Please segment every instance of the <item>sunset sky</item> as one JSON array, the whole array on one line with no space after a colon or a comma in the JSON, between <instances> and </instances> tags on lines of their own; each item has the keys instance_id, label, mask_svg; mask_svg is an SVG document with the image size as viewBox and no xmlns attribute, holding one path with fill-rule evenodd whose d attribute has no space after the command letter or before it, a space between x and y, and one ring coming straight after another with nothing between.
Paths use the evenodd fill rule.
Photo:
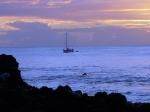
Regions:
<instances>
[{"instance_id":1,"label":"sunset sky","mask_svg":"<svg viewBox=\"0 0 150 112\"><path fill-rule=\"evenodd\" d=\"M70 38L70 44L74 46L80 46L109 45L150 45L150 0L0 0L0 47L39 47L58 46L62 46L64 43L64 35L67 31Z\"/></svg>"}]
</instances>

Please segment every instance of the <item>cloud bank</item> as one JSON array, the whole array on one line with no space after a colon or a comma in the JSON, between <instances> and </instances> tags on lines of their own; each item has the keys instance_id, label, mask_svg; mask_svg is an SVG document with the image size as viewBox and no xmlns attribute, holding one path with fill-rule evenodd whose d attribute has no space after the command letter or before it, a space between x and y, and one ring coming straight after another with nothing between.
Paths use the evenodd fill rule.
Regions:
<instances>
[{"instance_id":1,"label":"cloud bank","mask_svg":"<svg viewBox=\"0 0 150 112\"><path fill-rule=\"evenodd\" d=\"M54 45L62 45L62 41L63 35L66 31L70 33L70 37L72 41L78 45L106 45L104 44L112 45L116 44L117 45L131 44L135 45L139 44L140 45L145 45L150 44L150 39L149 41L150 33L150 1L148 0L87 0L29 0L0 0L0 46L40 46L51 45L49 44L45 44L49 41L54 42L50 44L56 43ZM21 40L27 43L23 44ZM30 42L26 41L30 39ZM46 38L44 40L43 36ZM17 44L20 42L21 44Z\"/></svg>"}]
</instances>

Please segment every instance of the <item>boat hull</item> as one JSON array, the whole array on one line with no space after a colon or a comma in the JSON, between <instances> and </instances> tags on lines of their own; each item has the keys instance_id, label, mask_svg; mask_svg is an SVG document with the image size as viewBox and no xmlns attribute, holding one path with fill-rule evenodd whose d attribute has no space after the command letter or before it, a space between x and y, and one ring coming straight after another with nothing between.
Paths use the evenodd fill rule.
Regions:
<instances>
[{"instance_id":1,"label":"boat hull","mask_svg":"<svg viewBox=\"0 0 150 112\"><path fill-rule=\"evenodd\" d=\"M69 53L74 52L74 49L72 49L66 48L68 49L63 49L64 54L65 53Z\"/></svg>"}]
</instances>

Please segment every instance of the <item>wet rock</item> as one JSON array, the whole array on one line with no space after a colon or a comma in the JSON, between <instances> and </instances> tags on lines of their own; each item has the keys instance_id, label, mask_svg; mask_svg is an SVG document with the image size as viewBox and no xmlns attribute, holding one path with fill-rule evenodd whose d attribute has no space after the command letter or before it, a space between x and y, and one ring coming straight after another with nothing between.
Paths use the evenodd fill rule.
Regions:
<instances>
[{"instance_id":1,"label":"wet rock","mask_svg":"<svg viewBox=\"0 0 150 112\"><path fill-rule=\"evenodd\" d=\"M75 93L74 94L78 96L82 96L82 91L78 90L73 92Z\"/></svg>"},{"instance_id":2,"label":"wet rock","mask_svg":"<svg viewBox=\"0 0 150 112\"><path fill-rule=\"evenodd\" d=\"M95 98L98 99L104 98L107 97L107 93L105 92L98 92L95 94Z\"/></svg>"},{"instance_id":3,"label":"wet rock","mask_svg":"<svg viewBox=\"0 0 150 112\"><path fill-rule=\"evenodd\" d=\"M112 93L108 95L108 104L110 108L109 109L113 112L119 112L125 110L127 104L127 100L125 96L119 93Z\"/></svg>"},{"instance_id":4,"label":"wet rock","mask_svg":"<svg viewBox=\"0 0 150 112\"><path fill-rule=\"evenodd\" d=\"M22 87L23 88L28 86L28 84L27 84L22 80L19 68L19 64L13 56L9 55L2 54L1 56L0 54L0 87L3 88L1 87L6 88L18 88Z\"/></svg>"},{"instance_id":5,"label":"wet rock","mask_svg":"<svg viewBox=\"0 0 150 112\"><path fill-rule=\"evenodd\" d=\"M83 73L82 76L87 76L87 73Z\"/></svg>"},{"instance_id":6,"label":"wet rock","mask_svg":"<svg viewBox=\"0 0 150 112\"><path fill-rule=\"evenodd\" d=\"M8 73L1 73L0 78L1 81L3 81L7 80L12 76Z\"/></svg>"}]
</instances>

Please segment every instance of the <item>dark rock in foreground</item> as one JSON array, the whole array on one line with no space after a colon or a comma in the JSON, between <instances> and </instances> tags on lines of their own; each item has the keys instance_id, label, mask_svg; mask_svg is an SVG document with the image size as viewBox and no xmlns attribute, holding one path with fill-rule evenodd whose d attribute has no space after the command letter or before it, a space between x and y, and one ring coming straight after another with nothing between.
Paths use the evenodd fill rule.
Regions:
<instances>
[{"instance_id":1,"label":"dark rock in foreground","mask_svg":"<svg viewBox=\"0 0 150 112\"><path fill-rule=\"evenodd\" d=\"M117 93L114 93L108 94L105 92L100 92L95 94L95 96L89 96L85 93L83 93L80 91L72 91L72 89L68 86L59 86L56 90L50 89L52 88L43 87L39 89L31 86L24 82L21 77L20 72L18 68L19 66L15 58L9 55L0 55L0 111L5 112L9 111L12 112L150 112L150 104L138 103L132 104L134 103L127 102L127 101L126 97L121 94Z\"/></svg>"}]
</instances>

